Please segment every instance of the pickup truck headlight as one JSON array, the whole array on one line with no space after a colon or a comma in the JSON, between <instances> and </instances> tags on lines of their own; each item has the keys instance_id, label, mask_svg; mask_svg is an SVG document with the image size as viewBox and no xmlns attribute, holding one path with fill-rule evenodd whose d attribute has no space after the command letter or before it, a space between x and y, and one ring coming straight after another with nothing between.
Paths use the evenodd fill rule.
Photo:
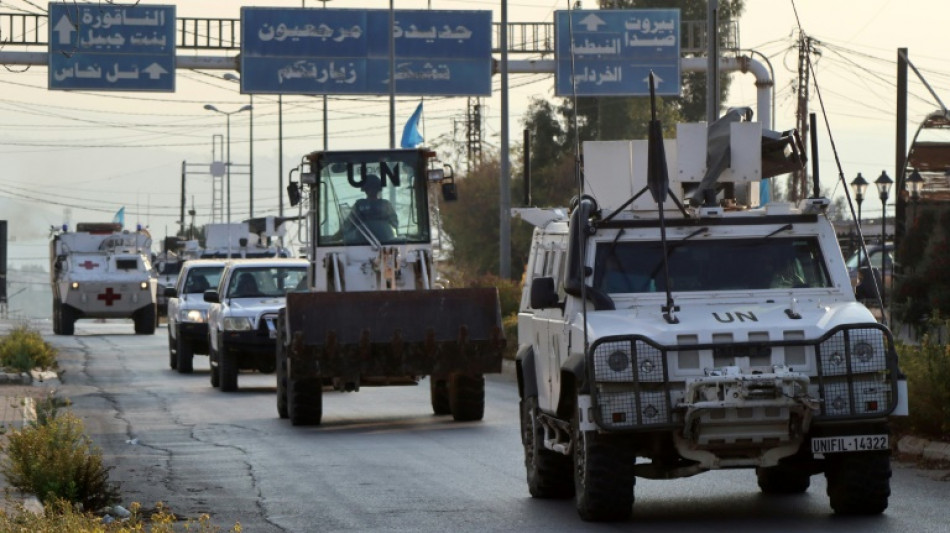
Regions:
<instances>
[{"instance_id":1,"label":"pickup truck headlight","mask_svg":"<svg viewBox=\"0 0 950 533\"><path fill-rule=\"evenodd\" d=\"M249 331L253 329L253 325L251 319L246 317L229 317L223 319L223 329L230 331Z\"/></svg>"},{"instance_id":2,"label":"pickup truck headlight","mask_svg":"<svg viewBox=\"0 0 950 533\"><path fill-rule=\"evenodd\" d=\"M192 309L190 310L182 310L181 317L181 321L183 322L202 323L206 322L207 316L207 311L201 310Z\"/></svg>"}]
</instances>

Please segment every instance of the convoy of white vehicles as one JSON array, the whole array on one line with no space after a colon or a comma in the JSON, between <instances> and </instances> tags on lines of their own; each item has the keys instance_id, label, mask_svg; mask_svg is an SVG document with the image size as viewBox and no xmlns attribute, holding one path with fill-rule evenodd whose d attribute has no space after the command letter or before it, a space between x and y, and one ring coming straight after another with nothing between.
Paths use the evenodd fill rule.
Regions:
<instances>
[{"instance_id":1,"label":"convoy of white vehicles","mask_svg":"<svg viewBox=\"0 0 950 533\"><path fill-rule=\"evenodd\" d=\"M706 146L718 124L680 124L677 139L665 142L670 182L647 178L658 163L648 141L584 142L583 194L569 210L522 209L521 216L535 227L519 314L517 369L527 481L532 496L542 498L573 497L580 517L588 521L625 519L632 512L635 478L673 479L726 468L753 468L764 493L799 493L808 490L811 475L824 472L831 506L838 514L876 514L888 507L890 468L889 414L906 414L906 395L891 334L856 300L834 230L825 214L829 200L813 196L795 205L775 201L757 206L761 181L796 165L794 136L763 132L759 124L727 115L725 153ZM723 171L707 169L707 161L724 161ZM700 200L685 206L677 200L689 196ZM651 198L654 189L670 194Z\"/></svg>"},{"instance_id":2,"label":"convoy of white vehicles","mask_svg":"<svg viewBox=\"0 0 950 533\"><path fill-rule=\"evenodd\" d=\"M891 477L889 415L907 415L906 391L891 333L857 299L827 211L830 201L816 195L797 204L757 201L764 180L805 165L795 132L766 132L745 113L731 113L714 124L679 124L676 140L584 142L583 189L567 209L516 208L514 214L535 226L519 311L516 368L527 485L536 498L573 498L581 519L595 521L626 519L632 512L635 478L674 479L722 469L753 468L763 493L787 494L807 491L811 476L823 472L832 509L838 514L877 514L887 509ZM305 157L299 184L291 184L292 205L301 200L307 259L281 258L269 242L263 258L234 258L230 243L222 258L184 260L174 286L166 289L170 368L192 373L195 353L209 353L211 385L225 392L237 391L239 371L276 372L277 414L297 425L321 424L323 390L356 391L365 386L417 385L428 375L433 412L462 421L483 419L485 373L500 372L504 340L497 289L437 289L430 215L431 186L441 187L445 200L455 199L454 183L427 149L315 152ZM80 224L75 232L61 231L52 238L53 323L56 334L73 334L75 319L133 317L137 334L155 332L157 280L149 261L148 233L122 231L116 224Z\"/></svg>"}]
</instances>

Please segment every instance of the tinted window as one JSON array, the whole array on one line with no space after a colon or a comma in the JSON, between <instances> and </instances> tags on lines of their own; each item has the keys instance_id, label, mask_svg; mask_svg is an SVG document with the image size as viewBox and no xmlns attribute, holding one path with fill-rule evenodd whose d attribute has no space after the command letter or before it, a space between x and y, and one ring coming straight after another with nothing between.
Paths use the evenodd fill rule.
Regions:
<instances>
[{"instance_id":1,"label":"tinted window","mask_svg":"<svg viewBox=\"0 0 950 533\"><path fill-rule=\"evenodd\" d=\"M669 278L671 290L681 292L715 290L756 290L774 288L802 288L827 287L831 285L817 239L772 239L705 240L701 241L669 241L667 245ZM596 252L595 287L608 293L639 293L666 291L666 279L663 269L663 251L661 242L620 242L598 244Z\"/></svg>"},{"instance_id":2,"label":"tinted window","mask_svg":"<svg viewBox=\"0 0 950 533\"><path fill-rule=\"evenodd\" d=\"M229 286L226 293L227 297L241 298L246 297L280 297L291 291L298 290L302 287L306 289L306 265L296 267L248 267L235 269L230 279Z\"/></svg>"}]
</instances>

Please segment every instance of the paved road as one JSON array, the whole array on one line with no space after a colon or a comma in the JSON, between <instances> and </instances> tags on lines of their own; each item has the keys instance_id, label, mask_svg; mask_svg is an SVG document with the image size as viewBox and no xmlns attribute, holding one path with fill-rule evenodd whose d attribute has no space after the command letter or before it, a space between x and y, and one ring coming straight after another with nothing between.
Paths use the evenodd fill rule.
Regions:
<instances>
[{"instance_id":1,"label":"paved road","mask_svg":"<svg viewBox=\"0 0 950 533\"><path fill-rule=\"evenodd\" d=\"M578 519L571 502L532 500L526 490L518 427L516 386L509 375L491 376L487 384L486 416L483 422L459 424L431 414L427 386L368 389L352 394L325 393L323 426L298 429L276 416L273 375L241 374L239 392L227 395L209 387L207 358L197 357L194 375L181 376L169 369L164 327L154 336L133 336L131 324L107 324L79 321L76 337L48 337L60 349L65 395L71 398L94 440L103 448L107 464L114 465L113 478L121 483L127 501L167 502L177 514L191 518L209 512L219 527L239 522L247 532L364 531L565 531L588 530L668 532L723 531L945 532L950 519L950 483L937 479L941 473L919 470L909 465L896 465L890 509L881 517L836 519L828 507L823 477L813 476L811 489L806 495L778 498L761 496L751 471L724 471L673 481L638 480L634 520L624 524L588 525Z\"/></svg>"}]
</instances>

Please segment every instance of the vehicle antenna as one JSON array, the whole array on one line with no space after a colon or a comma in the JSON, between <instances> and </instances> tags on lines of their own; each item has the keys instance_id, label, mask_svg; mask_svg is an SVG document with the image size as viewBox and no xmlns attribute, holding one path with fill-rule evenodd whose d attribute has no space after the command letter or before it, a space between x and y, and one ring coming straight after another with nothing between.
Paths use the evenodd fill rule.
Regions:
<instances>
[{"instance_id":1,"label":"vehicle antenna","mask_svg":"<svg viewBox=\"0 0 950 533\"><path fill-rule=\"evenodd\" d=\"M663 264L666 292L666 304L662 309L664 319L670 324L675 324L679 322L674 313L680 309L674 304L670 283L664 208L663 204L666 200L669 188L669 179L665 153L661 122L657 118L655 89L656 85L654 72L650 70L649 79L651 114L648 136L648 185L651 195L657 203L659 216L661 240L663 252Z\"/></svg>"},{"instance_id":2,"label":"vehicle antenna","mask_svg":"<svg viewBox=\"0 0 950 533\"><path fill-rule=\"evenodd\" d=\"M577 190L578 208L582 199L584 182L578 124L578 100L577 81L575 73L573 10L570 4L570 0L566 0L568 7L569 37L570 47L572 104L572 123L574 135L574 168ZM582 243L586 242L587 232L585 228L577 233L580 242L576 248L577 261L581 268L580 290L581 294L582 312L584 327L584 335L583 339L585 354L589 347L587 320L587 283L586 276L587 272L584 266L584 259L585 247ZM578 222L586 225L589 221L578 218Z\"/></svg>"}]
</instances>

